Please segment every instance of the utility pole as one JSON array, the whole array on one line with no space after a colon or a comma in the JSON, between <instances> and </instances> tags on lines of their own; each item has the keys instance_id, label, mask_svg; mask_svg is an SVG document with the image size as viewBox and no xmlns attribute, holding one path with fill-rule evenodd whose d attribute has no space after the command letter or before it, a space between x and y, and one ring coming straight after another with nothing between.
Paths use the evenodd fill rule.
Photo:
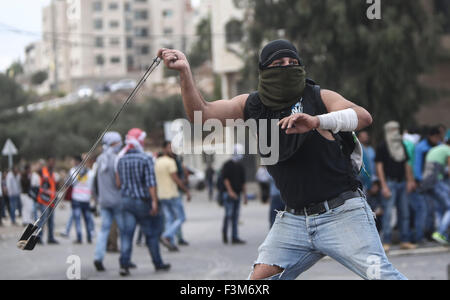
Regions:
<instances>
[{"instance_id":1,"label":"utility pole","mask_svg":"<svg viewBox=\"0 0 450 300\"><path fill-rule=\"evenodd\" d=\"M51 11L52 19L51 17L52 27L52 41L53 57L54 71L53 69L54 77L54 83L53 90L58 92L59 88L58 67L58 51L57 42L56 21L56 11L57 13L56 4L56 0L52 0L51 7Z\"/></svg>"}]
</instances>

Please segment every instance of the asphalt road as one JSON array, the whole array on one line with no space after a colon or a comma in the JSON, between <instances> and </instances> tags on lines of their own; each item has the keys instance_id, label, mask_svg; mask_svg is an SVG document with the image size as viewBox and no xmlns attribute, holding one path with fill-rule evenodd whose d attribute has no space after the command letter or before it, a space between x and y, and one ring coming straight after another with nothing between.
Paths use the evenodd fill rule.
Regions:
<instances>
[{"instance_id":1,"label":"asphalt road","mask_svg":"<svg viewBox=\"0 0 450 300\"><path fill-rule=\"evenodd\" d=\"M241 208L240 236L248 243L242 246L223 245L221 241L221 227L224 210L214 202L209 202L204 193L194 193L193 201L185 205L188 220L183 227L185 238L190 242L190 246L184 247L177 253L169 253L165 248L161 248L163 259L172 265L172 270L164 273L155 272L146 247L134 247L133 260L138 266L127 279L212 280L235 280L246 279L257 256L257 250L268 232L268 206L254 200ZM122 279L118 273L118 254L107 254L105 261L106 273L97 273L94 268L93 261L94 245L73 245L74 234L72 230L72 239L59 238L60 246L38 246L33 252L24 252L16 249L16 242L23 228L6 226L0 228L0 279L67 279L67 271L71 266L67 261L70 256L75 255L79 257L81 262L81 279L97 280L102 279ZM450 263L450 252L448 248L432 247L410 252L394 250L390 255L391 262L410 279L447 279L447 267ZM298 278L303 280L324 279L360 279L358 277L336 262L330 259L324 259ZM71 208L66 204L56 212L56 233L62 232ZM97 229L100 221L96 219Z\"/></svg>"}]
</instances>

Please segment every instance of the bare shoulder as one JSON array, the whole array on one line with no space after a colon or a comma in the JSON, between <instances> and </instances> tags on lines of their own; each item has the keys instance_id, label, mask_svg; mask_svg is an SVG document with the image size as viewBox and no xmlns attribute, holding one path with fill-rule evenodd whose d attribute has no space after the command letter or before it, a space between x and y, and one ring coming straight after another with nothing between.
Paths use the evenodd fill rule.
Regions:
<instances>
[{"instance_id":1,"label":"bare shoulder","mask_svg":"<svg viewBox=\"0 0 450 300\"><path fill-rule=\"evenodd\" d=\"M334 91L323 89L321 91L321 96L323 101L329 101L327 102L333 101L346 100L343 96L338 93Z\"/></svg>"},{"instance_id":2,"label":"bare shoulder","mask_svg":"<svg viewBox=\"0 0 450 300\"><path fill-rule=\"evenodd\" d=\"M330 90L326 90L325 89L321 90L321 97L324 104L330 112L339 110L349 108L355 107L356 105L343 97L343 96L336 92Z\"/></svg>"},{"instance_id":3,"label":"bare shoulder","mask_svg":"<svg viewBox=\"0 0 450 300\"><path fill-rule=\"evenodd\" d=\"M243 109L244 109L247 101L250 95L251 94L242 94L233 98L232 101L234 101Z\"/></svg>"}]
</instances>

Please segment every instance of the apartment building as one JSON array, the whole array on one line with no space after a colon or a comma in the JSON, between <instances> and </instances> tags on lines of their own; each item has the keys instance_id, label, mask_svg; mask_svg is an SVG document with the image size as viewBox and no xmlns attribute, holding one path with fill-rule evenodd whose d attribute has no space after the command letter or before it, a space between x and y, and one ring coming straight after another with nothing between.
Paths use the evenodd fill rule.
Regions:
<instances>
[{"instance_id":1,"label":"apartment building","mask_svg":"<svg viewBox=\"0 0 450 300\"><path fill-rule=\"evenodd\" d=\"M109 1L101 0L68 0L69 6L67 13L69 25L70 37L73 42L70 52L71 80L75 87L93 82L98 84L121 78L126 77L129 67L128 54L131 50L128 40L129 36L134 36L133 27L130 21L133 17L133 13L130 1L120 0Z\"/></svg>"},{"instance_id":2,"label":"apartment building","mask_svg":"<svg viewBox=\"0 0 450 300\"><path fill-rule=\"evenodd\" d=\"M193 11L189 0L53 0L47 7L43 8L43 29L41 66L49 71L49 86L54 90L59 89L72 92L82 85L88 85L94 88L105 83L126 78L139 78L153 60L159 47L172 47L186 51L189 40L194 34L195 26L192 22ZM149 80L156 83L163 80L163 68L159 68ZM25 55L36 55L41 52L34 51ZM33 60L30 56L27 61Z\"/></svg>"},{"instance_id":3,"label":"apartment building","mask_svg":"<svg viewBox=\"0 0 450 300\"><path fill-rule=\"evenodd\" d=\"M171 48L178 49L184 52L189 50L188 45L192 45L191 40L194 39L195 29L195 25L191 21L194 15L193 8L190 0L147 0L151 8L152 44L153 45L152 54L154 57L159 48ZM161 83L164 79L164 71L162 67L155 71L154 79Z\"/></svg>"},{"instance_id":4,"label":"apartment building","mask_svg":"<svg viewBox=\"0 0 450 300\"><path fill-rule=\"evenodd\" d=\"M50 63L51 61L49 57L45 55L44 46L44 41L39 41L31 44L26 47L25 52L24 71L25 77L22 81L23 86L28 90L31 86L31 79L33 75L41 71L45 71L48 75L50 71ZM44 94L51 90L50 80L44 81L44 83L37 87L37 92L40 94Z\"/></svg>"},{"instance_id":5,"label":"apartment building","mask_svg":"<svg viewBox=\"0 0 450 300\"><path fill-rule=\"evenodd\" d=\"M67 34L69 32L68 21L66 17L67 7L67 2L64 0L55 0L52 4L43 8L42 15L42 48L40 66L49 66L45 69L48 73L48 80L47 84L50 90L64 90L70 88L70 76L71 72L70 63L70 51L72 44Z\"/></svg>"}]
</instances>

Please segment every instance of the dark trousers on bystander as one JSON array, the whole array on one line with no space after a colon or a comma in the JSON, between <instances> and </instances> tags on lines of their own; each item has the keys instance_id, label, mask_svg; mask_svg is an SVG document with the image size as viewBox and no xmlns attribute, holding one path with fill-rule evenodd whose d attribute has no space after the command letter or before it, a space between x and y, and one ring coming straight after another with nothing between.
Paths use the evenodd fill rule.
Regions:
<instances>
[{"instance_id":1,"label":"dark trousers on bystander","mask_svg":"<svg viewBox=\"0 0 450 300\"><path fill-rule=\"evenodd\" d=\"M3 224L2 221L4 217L5 212L4 207L4 200L2 196L0 196L0 226L4 225Z\"/></svg>"}]
</instances>

